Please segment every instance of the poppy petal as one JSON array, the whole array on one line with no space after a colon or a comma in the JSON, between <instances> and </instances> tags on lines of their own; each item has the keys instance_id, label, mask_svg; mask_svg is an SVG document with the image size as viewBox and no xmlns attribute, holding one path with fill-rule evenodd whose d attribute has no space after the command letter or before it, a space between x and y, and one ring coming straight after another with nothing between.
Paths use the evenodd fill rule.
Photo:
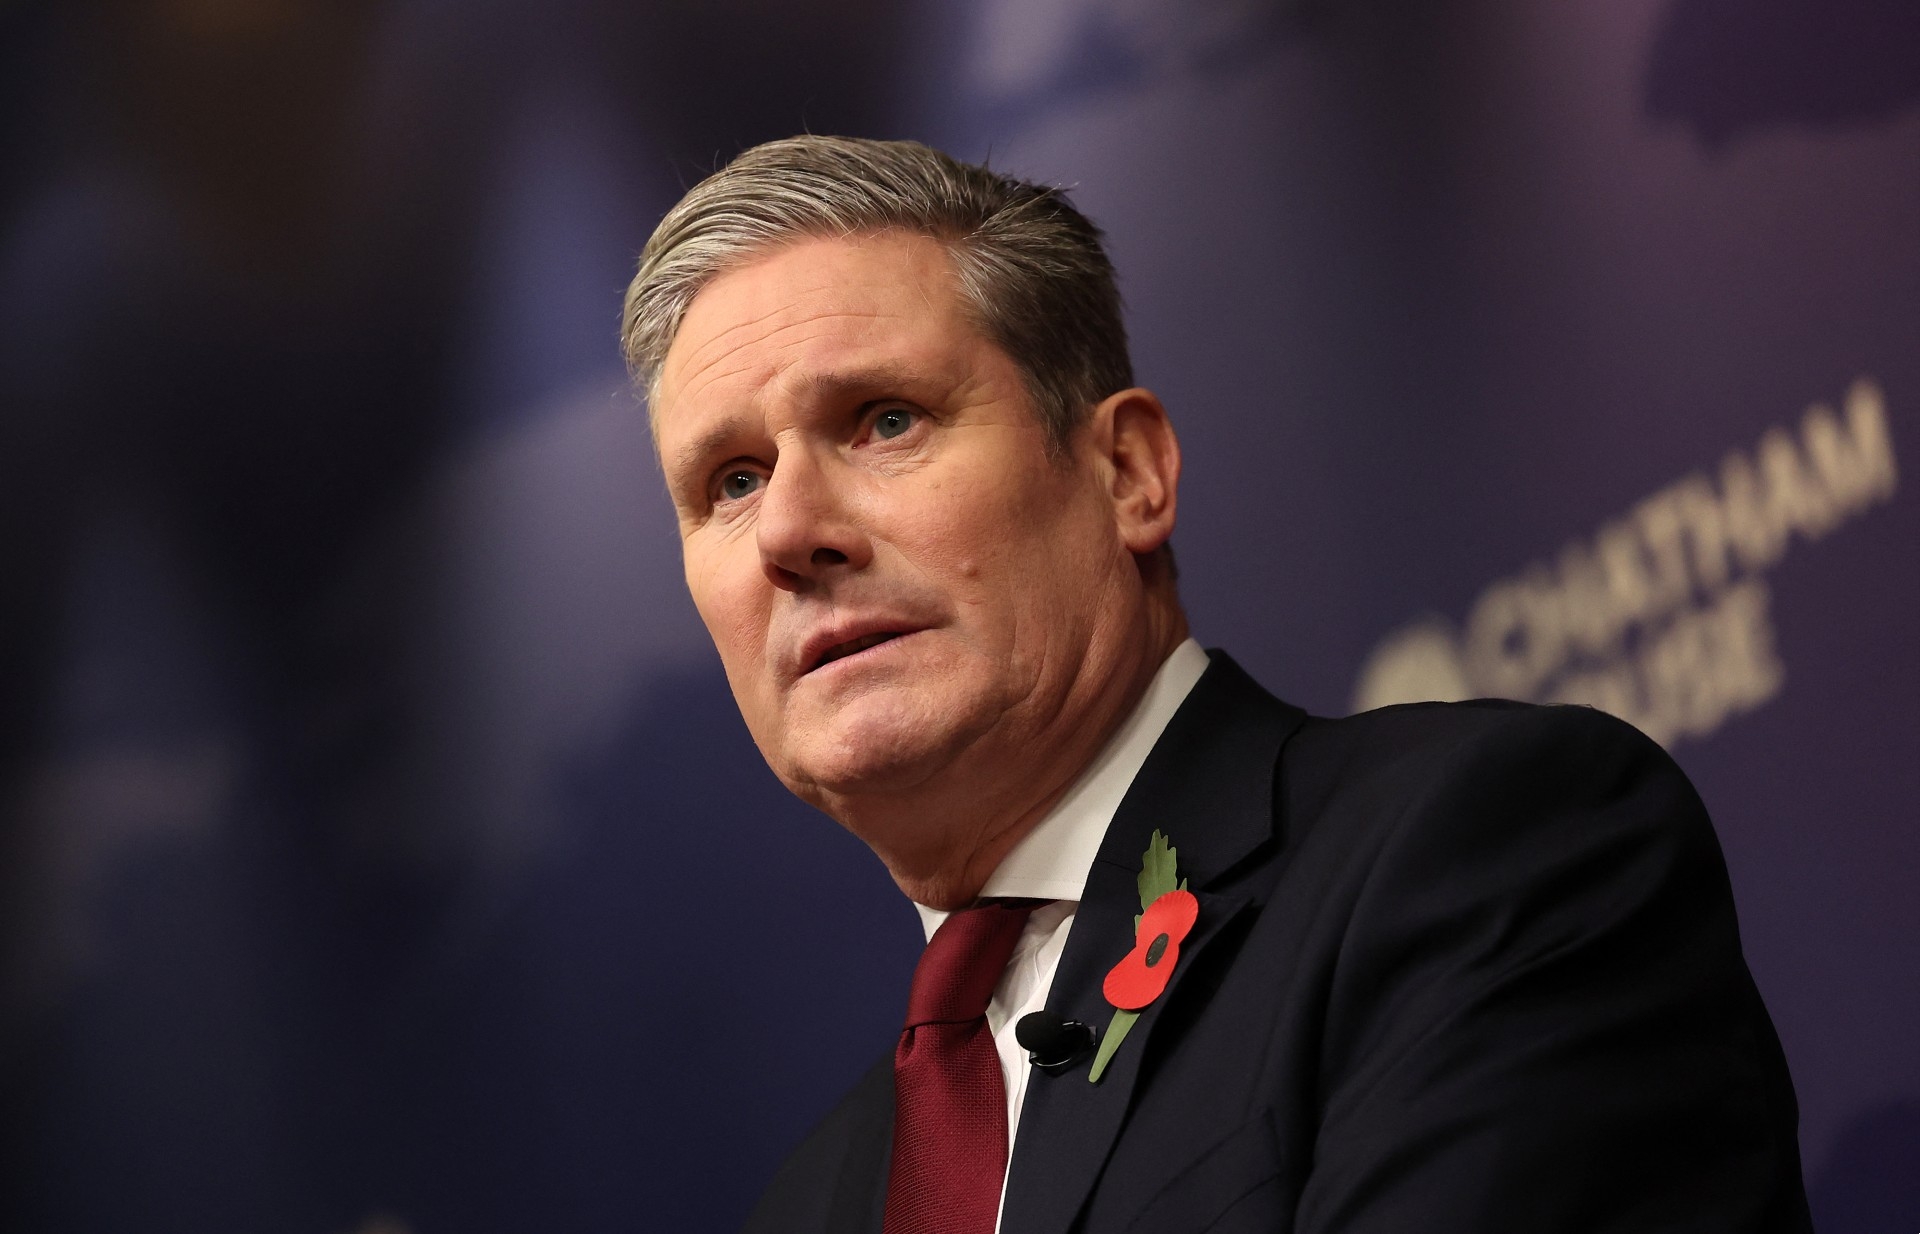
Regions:
<instances>
[{"instance_id":1,"label":"poppy petal","mask_svg":"<svg viewBox=\"0 0 1920 1234\"><path fill-rule=\"evenodd\" d=\"M1174 890L1159 896L1143 913L1136 937L1150 939L1161 933L1167 933L1175 943L1183 941L1196 922L1199 909L1197 898L1191 893L1183 890Z\"/></svg>"},{"instance_id":2,"label":"poppy petal","mask_svg":"<svg viewBox=\"0 0 1920 1234\"><path fill-rule=\"evenodd\" d=\"M1198 915L1198 900L1189 892L1178 890L1161 895L1145 910L1138 926L1134 948L1110 971L1103 983L1103 993L1110 1004L1123 1010L1140 1010L1156 999L1166 988L1179 957L1179 946L1191 930Z\"/></svg>"}]
</instances>

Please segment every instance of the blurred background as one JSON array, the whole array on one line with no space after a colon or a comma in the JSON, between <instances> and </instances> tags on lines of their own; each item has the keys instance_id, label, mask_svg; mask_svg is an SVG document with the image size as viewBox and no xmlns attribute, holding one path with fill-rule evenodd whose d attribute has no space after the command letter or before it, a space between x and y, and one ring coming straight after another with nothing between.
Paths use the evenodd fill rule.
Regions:
<instances>
[{"instance_id":1,"label":"blurred background","mask_svg":"<svg viewBox=\"0 0 1920 1234\"><path fill-rule=\"evenodd\" d=\"M1325 715L1398 699L1495 694L1602 704L1669 744L1717 818L1750 960L1795 1071L1814 1214L1827 1234L1912 1229L1920 1217L1920 640L1920 506L1912 477L1920 387L1920 15L1908 0L901 0L464 0L0 0L0 1228L22 1232L394 1234L733 1230L783 1152L892 1038L919 940L916 918L863 848L783 793L754 753L680 582L674 526L614 338L620 295L651 226L683 189L748 144L804 130L915 138L1071 189L1112 237L1142 378L1169 402L1189 455L1178 547L1193 625L1284 697Z\"/></svg>"}]
</instances>

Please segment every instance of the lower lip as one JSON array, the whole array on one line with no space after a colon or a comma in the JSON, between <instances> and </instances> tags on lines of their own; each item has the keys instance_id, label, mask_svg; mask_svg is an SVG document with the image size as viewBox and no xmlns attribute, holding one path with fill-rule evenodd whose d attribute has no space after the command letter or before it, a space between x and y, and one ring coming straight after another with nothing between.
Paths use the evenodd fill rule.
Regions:
<instances>
[{"instance_id":1,"label":"lower lip","mask_svg":"<svg viewBox=\"0 0 1920 1234\"><path fill-rule=\"evenodd\" d=\"M878 654L895 648L918 632L916 631L898 635L885 641L827 662L818 666L804 676L815 677L846 666L858 666L872 661Z\"/></svg>"}]
</instances>

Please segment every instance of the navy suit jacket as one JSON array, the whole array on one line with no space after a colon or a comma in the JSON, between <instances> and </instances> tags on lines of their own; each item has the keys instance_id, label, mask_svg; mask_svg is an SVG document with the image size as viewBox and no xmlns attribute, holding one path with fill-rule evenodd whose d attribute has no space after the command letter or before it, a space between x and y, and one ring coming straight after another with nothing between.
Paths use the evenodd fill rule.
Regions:
<instances>
[{"instance_id":1,"label":"navy suit jacket","mask_svg":"<svg viewBox=\"0 0 1920 1234\"><path fill-rule=\"evenodd\" d=\"M1701 802L1669 756L1631 727L1590 709L1487 702L1399 706L1340 720L1318 720L1273 698L1217 651L1210 667L1171 721L1116 814L1093 868L1046 1005L1069 1017L1105 1027L1101 978L1131 947L1141 857L1155 828L1167 833L1202 908L1165 993L1144 1011L1097 1086L1083 1064L1061 1075L1032 1074L1009 1168L1002 1234L1272 1234L1485 1234L1489 1231L1808 1231L1793 1097L1778 1041L1742 957L1724 860ZM749 1234L877 1234L881 1226L892 1118L891 1049L786 1163L748 1222Z\"/></svg>"}]
</instances>

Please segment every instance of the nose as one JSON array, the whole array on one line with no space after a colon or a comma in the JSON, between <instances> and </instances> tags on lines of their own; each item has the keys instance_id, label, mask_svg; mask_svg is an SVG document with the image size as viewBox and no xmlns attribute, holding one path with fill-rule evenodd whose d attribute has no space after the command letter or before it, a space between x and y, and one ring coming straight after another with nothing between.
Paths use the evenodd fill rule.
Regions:
<instances>
[{"instance_id":1,"label":"nose","mask_svg":"<svg viewBox=\"0 0 1920 1234\"><path fill-rule=\"evenodd\" d=\"M828 460L817 459L805 450L783 450L762 494L755 520L758 545L764 571L775 587L794 592L807 591L828 581L835 575L858 571L871 561L872 547L847 488L849 480Z\"/></svg>"}]
</instances>

